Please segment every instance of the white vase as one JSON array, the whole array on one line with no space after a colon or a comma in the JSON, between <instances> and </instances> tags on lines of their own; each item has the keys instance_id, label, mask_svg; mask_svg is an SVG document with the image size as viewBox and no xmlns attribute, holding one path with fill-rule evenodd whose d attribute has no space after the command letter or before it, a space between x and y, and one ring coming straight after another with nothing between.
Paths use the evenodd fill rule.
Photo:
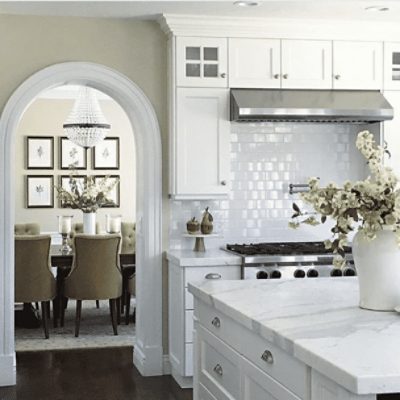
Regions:
<instances>
[{"instance_id":1,"label":"white vase","mask_svg":"<svg viewBox=\"0 0 400 400\"><path fill-rule=\"evenodd\" d=\"M89 234L93 235L96 234L96 215L95 211L90 213L83 213L83 233L85 234Z\"/></svg>"},{"instance_id":2,"label":"white vase","mask_svg":"<svg viewBox=\"0 0 400 400\"><path fill-rule=\"evenodd\" d=\"M377 232L376 239L368 241L363 234L358 233L354 236L353 243L353 255L358 277L360 297L360 307L367 309L381 311L392 311L395 307L400 305L400 250L395 235L391 230L384 230Z\"/></svg>"}]
</instances>

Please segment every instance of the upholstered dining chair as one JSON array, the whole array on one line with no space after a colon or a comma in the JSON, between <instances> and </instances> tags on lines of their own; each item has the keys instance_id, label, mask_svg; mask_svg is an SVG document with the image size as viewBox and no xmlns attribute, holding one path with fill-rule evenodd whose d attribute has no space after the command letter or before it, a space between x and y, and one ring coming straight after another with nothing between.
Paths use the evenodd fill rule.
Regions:
<instances>
[{"instance_id":1,"label":"upholstered dining chair","mask_svg":"<svg viewBox=\"0 0 400 400\"><path fill-rule=\"evenodd\" d=\"M136 224L131 222L122 222L121 225L121 235L122 239L121 252L123 254L134 254L135 252L136 240Z\"/></svg>"},{"instance_id":2,"label":"upholstered dining chair","mask_svg":"<svg viewBox=\"0 0 400 400\"><path fill-rule=\"evenodd\" d=\"M83 223L74 223L73 222L72 227L69 237L69 243L72 247L73 245L74 238L76 234L82 234L83 232ZM100 225L97 221L96 223L96 234L99 234L100 232Z\"/></svg>"},{"instance_id":3,"label":"upholstered dining chair","mask_svg":"<svg viewBox=\"0 0 400 400\"><path fill-rule=\"evenodd\" d=\"M79 336L82 302L84 300L109 300L111 319L114 334L117 335L117 313L119 317L119 300L122 294L122 276L119 264L119 250L121 239L120 234L98 235L91 235L77 234L74 239L75 252L72 269L70 273L65 279L62 291L62 295L70 299L76 299L75 337ZM61 326L63 326L65 309L62 306L61 313Z\"/></svg>"},{"instance_id":4,"label":"upholstered dining chair","mask_svg":"<svg viewBox=\"0 0 400 400\"><path fill-rule=\"evenodd\" d=\"M14 234L17 235L39 235L40 233L40 225L37 223L22 223L20 224L15 224L14 227Z\"/></svg>"},{"instance_id":5,"label":"upholstered dining chair","mask_svg":"<svg viewBox=\"0 0 400 400\"><path fill-rule=\"evenodd\" d=\"M136 296L136 278L134 273L133 275L128 278L128 283L125 295L126 312L125 313L125 324L127 325L129 324L130 312L130 308L131 296ZM135 317L136 309L134 309L133 312L133 319L135 322Z\"/></svg>"},{"instance_id":6,"label":"upholstered dining chair","mask_svg":"<svg viewBox=\"0 0 400 400\"><path fill-rule=\"evenodd\" d=\"M15 302L27 303L36 302L41 302L42 320L46 340L49 338L48 322L50 306L50 301L54 299L56 295L56 281L51 271L50 258L50 253L51 235L24 235L22 236L15 236Z\"/></svg>"}]
</instances>

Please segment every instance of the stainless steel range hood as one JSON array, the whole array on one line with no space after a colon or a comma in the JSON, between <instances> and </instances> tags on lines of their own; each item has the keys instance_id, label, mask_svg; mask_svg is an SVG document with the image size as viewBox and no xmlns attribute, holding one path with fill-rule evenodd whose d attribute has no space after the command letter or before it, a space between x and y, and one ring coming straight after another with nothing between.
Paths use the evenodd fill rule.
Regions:
<instances>
[{"instance_id":1,"label":"stainless steel range hood","mask_svg":"<svg viewBox=\"0 0 400 400\"><path fill-rule=\"evenodd\" d=\"M280 89L231 89L231 121L245 122L266 121L326 122L361 123L370 123L393 119L393 109L389 103L379 91L333 90L302 90Z\"/></svg>"}]
</instances>

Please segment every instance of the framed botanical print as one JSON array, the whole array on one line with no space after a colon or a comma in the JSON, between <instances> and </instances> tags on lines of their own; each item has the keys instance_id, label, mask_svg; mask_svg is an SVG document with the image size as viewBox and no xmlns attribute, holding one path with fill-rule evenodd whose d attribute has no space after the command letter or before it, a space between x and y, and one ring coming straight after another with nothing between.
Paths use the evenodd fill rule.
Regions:
<instances>
[{"instance_id":1,"label":"framed botanical print","mask_svg":"<svg viewBox=\"0 0 400 400\"><path fill-rule=\"evenodd\" d=\"M54 169L54 137L48 136L27 136L27 169Z\"/></svg>"},{"instance_id":2,"label":"framed botanical print","mask_svg":"<svg viewBox=\"0 0 400 400\"><path fill-rule=\"evenodd\" d=\"M54 208L54 179L53 175L27 175L27 208Z\"/></svg>"},{"instance_id":3,"label":"framed botanical print","mask_svg":"<svg viewBox=\"0 0 400 400\"><path fill-rule=\"evenodd\" d=\"M117 183L107 197L113 202L108 204L102 206L102 207L109 208L116 208L120 207L120 183L119 179L120 179L119 175L110 175L109 178L110 181L114 180L118 180L118 183ZM95 178L95 183L97 184L100 180L105 178L105 175L96 175Z\"/></svg>"},{"instance_id":4,"label":"framed botanical print","mask_svg":"<svg viewBox=\"0 0 400 400\"><path fill-rule=\"evenodd\" d=\"M72 188L71 187L70 179L71 175L61 175L60 178L60 183L59 181L60 186L66 190L66 191L71 192ZM74 180L76 181L79 188L82 188L81 193L83 190L86 176L77 175L73 175ZM61 208L69 208L69 206L62 201L61 200L59 204Z\"/></svg>"},{"instance_id":5,"label":"framed botanical print","mask_svg":"<svg viewBox=\"0 0 400 400\"><path fill-rule=\"evenodd\" d=\"M93 148L93 166L92 164L93 169L119 169L120 159L120 152L119 137L107 137L98 144Z\"/></svg>"},{"instance_id":6,"label":"framed botanical print","mask_svg":"<svg viewBox=\"0 0 400 400\"><path fill-rule=\"evenodd\" d=\"M60 169L68 169L83 170L87 169L87 150L82 147L75 144L66 137L60 137L60 151L59 155L60 161Z\"/></svg>"}]
</instances>

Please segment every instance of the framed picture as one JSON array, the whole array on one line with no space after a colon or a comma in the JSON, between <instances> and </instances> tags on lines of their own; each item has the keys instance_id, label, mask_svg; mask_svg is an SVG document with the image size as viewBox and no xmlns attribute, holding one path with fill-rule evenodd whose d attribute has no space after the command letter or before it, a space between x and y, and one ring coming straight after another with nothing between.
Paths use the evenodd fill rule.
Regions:
<instances>
[{"instance_id":1,"label":"framed picture","mask_svg":"<svg viewBox=\"0 0 400 400\"><path fill-rule=\"evenodd\" d=\"M54 169L54 137L48 136L27 136L27 169Z\"/></svg>"},{"instance_id":2,"label":"framed picture","mask_svg":"<svg viewBox=\"0 0 400 400\"><path fill-rule=\"evenodd\" d=\"M83 170L87 169L87 150L82 147L77 145L72 142L66 137L60 137L60 169L64 170L69 169Z\"/></svg>"},{"instance_id":3,"label":"framed picture","mask_svg":"<svg viewBox=\"0 0 400 400\"><path fill-rule=\"evenodd\" d=\"M53 175L27 175L27 208L54 208L54 179Z\"/></svg>"},{"instance_id":4,"label":"framed picture","mask_svg":"<svg viewBox=\"0 0 400 400\"><path fill-rule=\"evenodd\" d=\"M60 181L59 183L61 187L68 191L71 191L70 179L70 175L61 175L60 177ZM84 187L84 183L86 176L76 175L72 177L77 180L78 185L82 185L82 189ZM60 201L60 207L63 208L70 208L65 203L65 202Z\"/></svg>"},{"instance_id":5,"label":"framed picture","mask_svg":"<svg viewBox=\"0 0 400 400\"><path fill-rule=\"evenodd\" d=\"M110 203L110 204L103 205L102 207L109 208L116 208L120 207L120 182L118 182L114 187L112 191L110 192L108 196L115 204ZM95 178L95 183L98 183L97 182L105 177L105 175L96 175ZM120 179L119 175L110 175L109 178L110 180L115 179Z\"/></svg>"},{"instance_id":6,"label":"framed picture","mask_svg":"<svg viewBox=\"0 0 400 400\"><path fill-rule=\"evenodd\" d=\"M93 169L119 169L120 159L119 151L120 153L119 138L117 137L107 137L93 148Z\"/></svg>"}]
</instances>

